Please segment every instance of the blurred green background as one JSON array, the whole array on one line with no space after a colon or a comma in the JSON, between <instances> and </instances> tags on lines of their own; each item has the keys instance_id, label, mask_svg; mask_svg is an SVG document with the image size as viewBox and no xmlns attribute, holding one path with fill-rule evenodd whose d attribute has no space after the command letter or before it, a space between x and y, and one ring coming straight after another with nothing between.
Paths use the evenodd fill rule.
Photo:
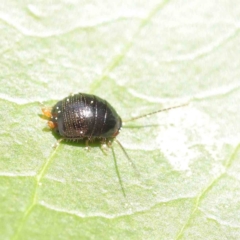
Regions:
<instances>
[{"instance_id":1,"label":"blurred green background","mask_svg":"<svg viewBox=\"0 0 240 240\"><path fill-rule=\"evenodd\" d=\"M240 239L240 123L239 103L240 99L240 5L238 1L204 1L158 1L154 0L144 1L97 1L57 0L49 1L9 0L0 2L0 212L0 239L55 239ZM112 104L123 119L189 101L188 106L135 121L126 124L118 137L140 172L139 178L116 143L114 146L118 167L126 197L123 194L110 148L106 157L96 144L89 153L84 150L85 143L73 144L62 143L56 150L51 147L57 140L46 128L46 121L40 118L41 102L46 106L51 106L71 93L84 92L94 94L106 99Z\"/></svg>"}]
</instances>

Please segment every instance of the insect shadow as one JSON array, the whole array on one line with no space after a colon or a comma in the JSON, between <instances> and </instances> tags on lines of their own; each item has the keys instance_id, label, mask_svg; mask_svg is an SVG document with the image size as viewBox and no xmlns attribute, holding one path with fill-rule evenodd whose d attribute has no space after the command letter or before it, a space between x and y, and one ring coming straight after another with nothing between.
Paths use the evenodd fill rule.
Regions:
<instances>
[{"instance_id":1,"label":"insect shadow","mask_svg":"<svg viewBox=\"0 0 240 240\"><path fill-rule=\"evenodd\" d=\"M134 163L123 146L116 137L119 134L122 127L122 122L128 122L142 118L161 112L176 108L182 107L188 104L183 104L159 110L131 118L127 120L122 120L113 107L105 100L97 96L84 93L78 93L67 97L57 103L52 107L46 107L42 108L42 113L41 117L48 121L48 126L52 131L52 133L57 140L58 138L57 144L64 140L66 144L74 146L83 145L84 140L88 150L90 142L92 148L100 145L102 146L106 145L111 148L116 171L124 198L126 198L126 194L123 185L121 176L118 168L116 155L113 147L113 143L117 143L121 149L138 176L140 175ZM135 128L150 127L157 126L154 124L145 126L123 126L126 128ZM81 144L77 143L79 140ZM104 152L103 148L101 147L102 151Z\"/></svg>"}]
</instances>

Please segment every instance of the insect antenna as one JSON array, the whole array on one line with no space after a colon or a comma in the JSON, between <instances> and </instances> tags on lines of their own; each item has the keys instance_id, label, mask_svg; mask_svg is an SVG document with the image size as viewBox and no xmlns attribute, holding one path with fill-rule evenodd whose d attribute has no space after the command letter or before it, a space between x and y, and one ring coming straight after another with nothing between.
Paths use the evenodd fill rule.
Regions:
<instances>
[{"instance_id":1,"label":"insect antenna","mask_svg":"<svg viewBox=\"0 0 240 240\"><path fill-rule=\"evenodd\" d=\"M166 108L162 109L152 112L145 114L130 118L131 119L123 120L123 122L127 122L142 118L147 117L154 114L161 112L166 111L177 108L183 107L187 105L188 105L188 103L184 103L184 104L173 106Z\"/></svg>"}]
</instances>

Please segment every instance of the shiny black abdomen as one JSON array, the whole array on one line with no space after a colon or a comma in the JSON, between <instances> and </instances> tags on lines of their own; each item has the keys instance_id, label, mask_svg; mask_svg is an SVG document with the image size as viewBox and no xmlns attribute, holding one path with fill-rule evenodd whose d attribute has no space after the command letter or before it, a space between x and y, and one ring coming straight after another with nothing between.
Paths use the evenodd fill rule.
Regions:
<instances>
[{"instance_id":1,"label":"shiny black abdomen","mask_svg":"<svg viewBox=\"0 0 240 240\"><path fill-rule=\"evenodd\" d=\"M107 101L100 98L94 95L87 94L83 93L79 93L68 97L60 101L53 107L52 112L53 117L51 120L55 123L57 123L57 129L62 137L70 139L81 139L86 138L90 139L99 138L107 138L105 139L113 138L117 135L122 125L121 119L114 109Z\"/></svg>"}]
</instances>

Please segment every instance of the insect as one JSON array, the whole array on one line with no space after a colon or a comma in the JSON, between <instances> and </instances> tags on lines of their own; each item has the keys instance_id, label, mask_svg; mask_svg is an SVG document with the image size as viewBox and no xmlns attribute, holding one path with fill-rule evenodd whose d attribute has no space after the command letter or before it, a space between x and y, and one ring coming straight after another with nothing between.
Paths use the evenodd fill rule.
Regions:
<instances>
[{"instance_id":1,"label":"insect","mask_svg":"<svg viewBox=\"0 0 240 240\"><path fill-rule=\"evenodd\" d=\"M77 140L86 139L86 144L87 146L89 141L92 141L97 139L103 142L109 141L115 138L118 134L122 126L122 121L120 117L112 106L105 100L93 95L83 93L80 93L67 97L60 101L55 104L52 109L46 108L42 108L43 114L50 119L48 122L48 126L58 132L62 139L73 140Z\"/></svg>"},{"instance_id":2,"label":"insect","mask_svg":"<svg viewBox=\"0 0 240 240\"><path fill-rule=\"evenodd\" d=\"M89 141L99 140L103 143L107 143L110 147L114 139L122 150L137 174L140 175L135 165L120 142L116 138L120 131L122 126L122 120L113 107L105 100L97 96L84 93L79 93L67 97L57 103L51 108L42 108L43 115L48 119L48 126L59 134L61 138L58 143L63 140L70 140L74 141L79 140L86 140L86 145L87 149ZM181 105L175 106L156 111L126 120L125 122L135 120L143 117L186 105L185 103ZM119 181L124 197L126 197L126 195L119 172L117 171ZM116 157L113 149L111 147L116 168L117 169Z\"/></svg>"},{"instance_id":3,"label":"insect","mask_svg":"<svg viewBox=\"0 0 240 240\"><path fill-rule=\"evenodd\" d=\"M113 107L105 100L97 96L84 93L79 93L67 97L62 100L58 102L51 108L42 108L43 115L48 118L48 126L52 129L56 131L62 138L57 142L59 142L65 139L74 141L86 139L87 148L89 141L99 140L104 143L111 143L116 137L119 133L121 129L122 125L122 120ZM129 119L129 121L148 116L159 112L168 110L179 107L184 105L180 105L172 107L163 109L153 112ZM123 148L119 141L117 141L119 145Z\"/></svg>"}]
</instances>

